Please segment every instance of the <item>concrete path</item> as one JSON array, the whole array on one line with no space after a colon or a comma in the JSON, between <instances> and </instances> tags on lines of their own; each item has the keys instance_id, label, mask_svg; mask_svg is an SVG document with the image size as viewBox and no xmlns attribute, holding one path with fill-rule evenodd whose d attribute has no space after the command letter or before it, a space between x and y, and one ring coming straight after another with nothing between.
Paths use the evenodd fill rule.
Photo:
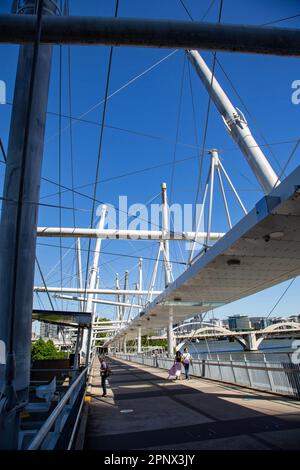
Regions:
<instances>
[{"instance_id":1,"label":"concrete path","mask_svg":"<svg viewBox=\"0 0 300 470\"><path fill-rule=\"evenodd\" d=\"M168 380L166 371L117 360L108 360L113 373L109 379L108 397L101 398L99 361L95 360L92 374L93 376L84 448L89 449L116 450L137 449L224 450L245 450L300 449L300 402L264 393L196 378L189 380L174 381Z\"/></svg>"}]
</instances>

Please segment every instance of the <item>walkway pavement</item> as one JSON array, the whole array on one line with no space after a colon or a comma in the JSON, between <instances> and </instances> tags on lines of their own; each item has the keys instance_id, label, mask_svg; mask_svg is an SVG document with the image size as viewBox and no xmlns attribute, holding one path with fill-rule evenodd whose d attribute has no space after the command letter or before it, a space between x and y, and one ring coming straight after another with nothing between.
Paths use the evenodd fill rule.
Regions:
<instances>
[{"instance_id":1,"label":"walkway pavement","mask_svg":"<svg viewBox=\"0 0 300 470\"><path fill-rule=\"evenodd\" d=\"M100 384L99 361L95 360L92 374L92 384L84 448L89 449L118 450L135 449L222 450L242 450L300 449L300 402L268 394L197 378L189 380L175 381L167 380L167 372L155 368L129 363L119 360L108 360L113 373L109 379L108 397L102 398Z\"/></svg>"}]
</instances>

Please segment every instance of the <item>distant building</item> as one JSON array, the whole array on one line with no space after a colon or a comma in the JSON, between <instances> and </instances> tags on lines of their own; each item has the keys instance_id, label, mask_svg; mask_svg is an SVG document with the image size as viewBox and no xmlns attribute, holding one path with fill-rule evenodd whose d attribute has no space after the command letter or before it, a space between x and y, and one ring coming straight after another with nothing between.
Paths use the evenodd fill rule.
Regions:
<instances>
[{"instance_id":1,"label":"distant building","mask_svg":"<svg viewBox=\"0 0 300 470\"><path fill-rule=\"evenodd\" d=\"M261 316L262 317L252 317L250 318L251 328L255 330L260 330L265 328L273 322L269 319L265 317Z\"/></svg>"},{"instance_id":2,"label":"distant building","mask_svg":"<svg viewBox=\"0 0 300 470\"><path fill-rule=\"evenodd\" d=\"M230 330L235 330L239 331L243 330L247 330L251 329L251 327L250 318L246 315L235 315L228 317L228 326Z\"/></svg>"},{"instance_id":3,"label":"distant building","mask_svg":"<svg viewBox=\"0 0 300 470\"><path fill-rule=\"evenodd\" d=\"M58 326L53 324L41 322L40 327L40 337L43 339L58 339L59 334L59 330Z\"/></svg>"},{"instance_id":4,"label":"distant building","mask_svg":"<svg viewBox=\"0 0 300 470\"><path fill-rule=\"evenodd\" d=\"M272 319L271 317L272 324L279 323L287 321L287 318L283 317L273 317Z\"/></svg>"},{"instance_id":5,"label":"distant building","mask_svg":"<svg viewBox=\"0 0 300 470\"><path fill-rule=\"evenodd\" d=\"M292 315L290 316L285 320L293 322L300 323L300 315Z\"/></svg>"}]
</instances>

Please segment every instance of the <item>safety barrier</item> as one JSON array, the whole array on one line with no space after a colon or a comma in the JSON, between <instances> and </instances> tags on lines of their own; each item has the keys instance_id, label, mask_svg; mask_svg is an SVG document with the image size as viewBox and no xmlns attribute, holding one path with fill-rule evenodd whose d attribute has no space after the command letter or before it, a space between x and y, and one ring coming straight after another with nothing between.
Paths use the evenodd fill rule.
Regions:
<instances>
[{"instance_id":1,"label":"safety barrier","mask_svg":"<svg viewBox=\"0 0 300 470\"><path fill-rule=\"evenodd\" d=\"M37 449L50 450L56 448L59 441L63 434L67 421L77 408L81 409L82 396L84 393L86 382L88 367L86 367L74 381L42 426L37 432L27 448L27 450L39 450ZM73 432L70 438L73 441Z\"/></svg>"},{"instance_id":2,"label":"safety barrier","mask_svg":"<svg viewBox=\"0 0 300 470\"><path fill-rule=\"evenodd\" d=\"M212 359L193 360L189 375L249 387L257 390L261 390L280 394L300 398L300 365L292 363L290 355L288 354L283 355L281 361L276 362L271 360L270 355L261 354L259 361L257 356L254 361L250 360L245 354L244 360L226 359L218 358ZM159 368L169 370L173 364L173 359L165 357L150 357L134 354L117 354L115 357L128 361Z\"/></svg>"}]
</instances>

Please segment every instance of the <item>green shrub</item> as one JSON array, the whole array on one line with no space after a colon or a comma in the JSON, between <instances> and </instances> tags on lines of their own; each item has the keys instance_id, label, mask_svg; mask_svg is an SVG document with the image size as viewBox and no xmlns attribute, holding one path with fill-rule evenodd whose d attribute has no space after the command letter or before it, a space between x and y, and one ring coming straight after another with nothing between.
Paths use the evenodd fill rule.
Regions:
<instances>
[{"instance_id":1,"label":"green shrub","mask_svg":"<svg viewBox=\"0 0 300 470\"><path fill-rule=\"evenodd\" d=\"M31 353L32 360L60 359L67 358L69 353L61 351L58 351L54 344L52 340L48 340L47 342L42 339L39 339L39 340L32 344Z\"/></svg>"}]
</instances>

